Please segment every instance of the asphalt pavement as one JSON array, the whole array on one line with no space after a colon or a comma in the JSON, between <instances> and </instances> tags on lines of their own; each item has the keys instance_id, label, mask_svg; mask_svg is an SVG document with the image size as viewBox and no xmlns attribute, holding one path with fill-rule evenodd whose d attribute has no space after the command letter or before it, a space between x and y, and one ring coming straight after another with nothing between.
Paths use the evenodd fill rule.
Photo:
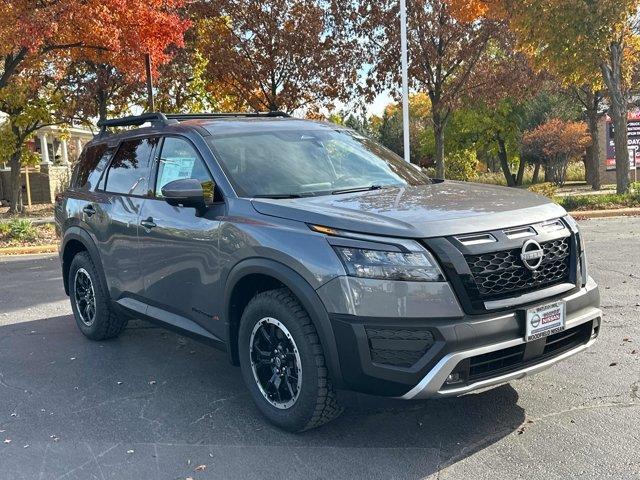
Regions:
<instances>
[{"instance_id":1,"label":"asphalt pavement","mask_svg":"<svg viewBox=\"0 0 640 480\"><path fill-rule=\"evenodd\" d=\"M9 479L281 479L389 479L393 478L488 479L516 478L537 479L640 479L640 217L583 221L592 277L600 282L605 316L600 338L591 349L536 376L460 398L410 402L339 392L346 411L334 423L299 435L280 432L262 419L242 384L239 369L229 365L223 352L140 321L133 321L118 339L97 344L84 338L76 328L64 290L57 256L0 257L0 480Z\"/></svg>"}]
</instances>

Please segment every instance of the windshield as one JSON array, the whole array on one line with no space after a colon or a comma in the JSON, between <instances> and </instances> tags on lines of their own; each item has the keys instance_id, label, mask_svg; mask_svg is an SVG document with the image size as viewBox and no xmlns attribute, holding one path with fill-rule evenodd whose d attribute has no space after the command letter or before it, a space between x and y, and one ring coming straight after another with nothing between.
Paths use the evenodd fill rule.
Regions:
<instances>
[{"instance_id":1,"label":"windshield","mask_svg":"<svg viewBox=\"0 0 640 480\"><path fill-rule=\"evenodd\" d=\"M266 197L283 198L305 196L335 194L394 186L419 185L430 183L429 178L418 168L405 162L392 152L372 141L350 130L285 130L263 131L214 136L208 138L209 143L239 196L244 197Z\"/></svg>"}]
</instances>

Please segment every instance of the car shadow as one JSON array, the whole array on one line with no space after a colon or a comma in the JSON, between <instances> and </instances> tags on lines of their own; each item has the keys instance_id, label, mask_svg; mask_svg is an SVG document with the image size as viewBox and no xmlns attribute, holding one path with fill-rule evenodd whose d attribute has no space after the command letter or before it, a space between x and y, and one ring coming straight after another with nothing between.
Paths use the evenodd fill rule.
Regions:
<instances>
[{"instance_id":1,"label":"car shadow","mask_svg":"<svg viewBox=\"0 0 640 480\"><path fill-rule=\"evenodd\" d=\"M224 471L247 478L243 472L280 461L276 451L291 451L296 454L288 460L296 477L308 471L313 478L362 477L391 478L422 478L489 446L517 430L526 418L518 402L518 392L508 385L458 398L429 401L406 401L374 397L350 392L338 392L345 410L341 417L323 427L300 434L285 433L268 424L254 406L242 382L239 369L229 365L225 353L141 321L133 321L117 340L91 343L78 332L72 315L52 318L0 327L0 429L10 433L21 445L58 438L57 449L72 448L80 441L90 445L126 445L153 446L155 462L183 461L181 455L191 458L206 454L224 478Z\"/></svg>"}]
</instances>

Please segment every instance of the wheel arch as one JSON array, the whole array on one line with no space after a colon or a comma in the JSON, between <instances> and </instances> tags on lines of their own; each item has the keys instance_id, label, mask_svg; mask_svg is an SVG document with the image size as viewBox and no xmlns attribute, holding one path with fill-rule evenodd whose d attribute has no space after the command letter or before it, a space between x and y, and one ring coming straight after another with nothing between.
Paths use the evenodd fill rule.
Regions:
<instances>
[{"instance_id":1,"label":"wheel arch","mask_svg":"<svg viewBox=\"0 0 640 480\"><path fill-rule=\"evenodd\" d=\"M70 267L74 257L80 252L85 251L90 255L92 261L98 272L100 279L104 288L108 293L108 288L105 275L97 248L93 240L87 231L77 226L72 226L65 232L60 252L65 293L69 296L69 284L68 280Z\"/></svg>"},{"instance_id":2,"label":"wheel arch","mask_svg":"<svg viewBox=\"0 0 640 480\"><path fill-rule=\"evenodd\" d=\"M339 386L343 383L340 370L336 342L329 318L325 308L317 293L302 276L289 267L273 260L256 258L242 261L231 270L227 278L224 297L224 318L228 353L231 364L239 365L238 348L237 343L240 318L245 307L253 296L258 292L275 288L285 287L291 291L308 313L317 331L325 356L328 369L334 385Z\"/></svg>"}]
</instances>

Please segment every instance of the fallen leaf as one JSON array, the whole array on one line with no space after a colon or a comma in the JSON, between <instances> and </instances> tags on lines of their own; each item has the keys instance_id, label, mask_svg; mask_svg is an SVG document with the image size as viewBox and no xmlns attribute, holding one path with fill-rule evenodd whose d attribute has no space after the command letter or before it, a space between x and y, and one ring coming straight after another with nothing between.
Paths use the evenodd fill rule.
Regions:
<instances>
[{"instance_id":1,"label":"fallen leaf","mask_svg":"<svg viewBox=\"0 0 640 480\"><path fill-rule=\"evenodd\" d=\"M198 465L194 470L196 472L201 472L206 470L207 466L203 464L202 465Z\"/></svg>"}]
</instances>

